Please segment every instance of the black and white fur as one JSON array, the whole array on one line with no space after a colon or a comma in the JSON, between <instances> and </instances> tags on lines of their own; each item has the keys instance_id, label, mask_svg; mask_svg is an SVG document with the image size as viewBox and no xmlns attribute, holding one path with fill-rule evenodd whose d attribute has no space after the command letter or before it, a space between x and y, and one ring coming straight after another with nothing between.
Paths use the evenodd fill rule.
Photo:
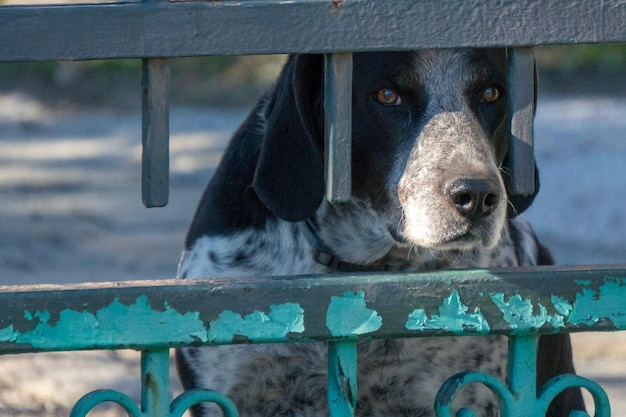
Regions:
<instances>
[{"instance_id":1,"label":"black and white fur","mask_svg":"<svg viewBox=\"0 0 626 417\"><path fill-rule=\"evenodd\" d=\"M515 217L529 206L535 196L509 196L506 187L507 124L506 58L504 50L427 50L411 52L354 53L353 97L352 202L332 206L324 200L322 55L297 55L289 58L274 88L258 104L234 136L204 194L189 231L179 269L180 278L287 275L333 272L332 268L316 260L314 246L320 243L336 260L355 267L399 262L406 270L512 267L552 263L551 257L525 221ZM244 417L320 417L329 414L326 402L326 346L320 343L276 345L245 345L179 349L178 356L179 373L186 389L198 387L214 389L230 396ZM507 343L504 337L456 337L451 338L369 341L358 345L358 393L356 416L432 416L435 393L445 379L462 370L483 371L504 379L506 370ZM569 338L565 335L542 337L539 348L539 385L554 375L573 371ZM497 406L486 390L471 385L460 393L460 404L474 409L481 415L498 415ZM584 409L579 391L569 391L554 402L549 415L567 415L570 409ZM203 405L194 409L195 416L209 416L211 407ZM313 238L303 228L306 219L316 225Z\"/></svg>"}]
</instances>

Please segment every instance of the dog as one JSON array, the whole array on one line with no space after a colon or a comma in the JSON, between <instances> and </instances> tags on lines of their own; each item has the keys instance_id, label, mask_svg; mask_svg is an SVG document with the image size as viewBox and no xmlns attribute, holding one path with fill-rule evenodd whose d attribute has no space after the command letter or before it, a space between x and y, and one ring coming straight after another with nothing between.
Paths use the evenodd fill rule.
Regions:
<instances>
[{"instance_id":1,"label":"dog","mask_svg":"<svg viewBox=\"0 0 626 417\"><path fill-rule=\"evenodd\" d=\"M539 243L530 226L518 216L532 203L536 193L528 196L512 196L507 190L508 119L506 50L499 49L478 50L434 50L358 53L353 54L352 199L347 203L333 205L324 200L324 164L323 55L290 55L273 89L262 98L233 137L203 195L187 236L178 274L179 278L320 274L339 271L394 270L427 271L446 269L509 267L552 264L549 251ZM210 388L228 395L244 417L316 417L328 415L326 399L326 344L319 343L186 347L177 350L177 365L184 388ZM358 395L355 416L434 416L434 398L440 385L452 375L465 370L477 370L505 379L508 344L505 337L489 336L365 341L358 345ZM538 387L554 375L574 372L568 335L541 336L538 359ZM473 409L480 415L498 415L497 403L487 390L473 384L458 393L459 404ZM567 416L570 410L585 410L579 390L567 390L552 403L549 416ZM192 408L195 417L213 415L210 406L203 403Z\"/></svg>"}]
</instances>

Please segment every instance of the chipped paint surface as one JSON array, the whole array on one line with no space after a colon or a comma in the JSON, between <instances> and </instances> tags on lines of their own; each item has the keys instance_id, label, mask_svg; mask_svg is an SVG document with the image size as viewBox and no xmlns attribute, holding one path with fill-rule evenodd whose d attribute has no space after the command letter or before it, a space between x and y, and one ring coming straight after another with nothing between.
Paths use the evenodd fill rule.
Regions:
<instances>
[{"instance_id":1,"label":"chipped paint surface","mask_svg":"<svg viewBox=\"0 0 626 417\"><path fill-rule=\"evenodd\" d=\"M485 334L496 331L519 335L535 334L537 330L558 332L571 326L581 331L585 328L626 330L626 310L622 307L626 296L626 278L614 273L595 280L579 279L567 281L563 294L540 292L533 296L524 295L532 292L516 293L488 290L477 292L466 292L464 287L450 280L444 282L447 290L433 302L415 306L411 302L380 311L367 305L365 291L337 291L342 296L331 296L307 301L311 306L307 315L298 302L271 305L260 302L243 312L235 308L219 311L208 310L214 321L201 320L199 312L179 312L162 300L152 307L148 295L141 295L127 305L112 295L110 304L101 308L77 307L61 309L37 309L37 303L15 305L28 305L2 321L4 327L0 328L0 341L5 351L66 350L131 347L176 346L194 343L227 344L248 340L254 342L287 342L299 333L298 339L318 339L326 337L357 339L361 337L410 337L439 331L457 334ZM377 292L377 307L386 299ZM383 319L388 320L387 326L383 327ZM308 324L305 330L305 314Z\"/></svg>"},{"instance_id":2,"label":"chipped paint surface","mask_svg":"<svg viewBox=\"0 0 626 417\"><path fill-rule=\"evenodd\" d=\"M547 323L558 323L559 321L547 313L547 309L541 303L537 303L537 309L533 305L532 300L524 299L518 294L512 296L506 299L503 293L499 293L491 296L491 300L493 301L503 314L503 318L510 326L514 334L534 329L539 329Z\"/></svg>"},{"instance_id":3,"label":"chipped paint surface","mask_svg":"<svg viewBox=\"0 0 626 417\"><path fill-rule=\"evenodd\" d=\"M610 320L616 329L626 329L626 313L623 309L623 303L626 298L626 279L608 277L598 290L590 288L592 282L588 280L576 280L575 283L583 287L581 292L577 293L573 303L557 295L552 295L550 299L557 314L549 315L546 308L538 302L535 309L531 300L524 300L517 294L505 300L504 295L500 293L492 295L492 300L503 313L503 318L509 323L514 335L520 331L536 329L548 324L557 329L572 325L579 325L592 326L601 321Z\"/></svg>"},{"instance_id":4,"label":"chipped paint surface","mask_svg":"<svg viewBox=\"0 0 626 417\"><path fill-rule=\"evenodd\" d=\"M574 325L584 325L591 326L599 321L609 319L617 328L626 329L626 312L624 309L624 300L626 300L626 279L614 278L607 278L605 282L597 291L589 288L591 282L580 282L579 284L584 286L582 292L577 294L573 304L565 306L571 310L567 316L567 323Z\"/></svg>"},{"instance_id":5,"label":"chipped paint surface","mask_svg":"<svg viewBox=\"0 0 626 417\"><path fill-rule=\"evenodd\" d=\"M409 316L405 326L407 330L413 330L422 331L428 329L439 329L452 332L458 334L469 331L483 334L487 334L490 328L486 320L478 308L475 309L473 313L467 313L468 307L462 303L458 292L454 289L450 296L443 300L443 305L438 308L440 315L433 315L429 318L424 309L415 309Z\"/></svg>"},{"instance_id":6,"label":"chipped paint surface","mask_svg":"<svg viewBox=\"0 0 626 417\"><path fill-rule=\"evenodd\" d=\"M141 345L162 344L164 334L171 340L190 343L196 338L202 341L207 341L206 331L197 313L189 313L181 314L167 305L163 311L157 311L152 309L146 296L139 296L134 304L127 306L119 302L117 298L109 305L99 310L94 314L87 311L76 311L68 309L61 311L58 319L52 324L50 314L46 311L24 312L24 317L30 321L38 321L33 329L25 332L13 331L11 327L0 330L0 341L10 341L27 344L39 349L69 349L99 346L116 346L120 333L132 334L136 343Z\"/></svg>"},{"instance_id":7,"label":"chipped paint surface","mask_svg":"<svg viewBox=\"0 0 626 417\"><path fill-rule=\"evenodd\" d=\"M260 342L278 338L285 339L289 333L300 333L304 332L304 311L299 304L289 303L278 305L271 305L269 314L257 311L243 317L241 315L229 310L223 311L220 315L218 319L210 322L210 329L208 335L208 340L217 343L232 343L235 336L243 336L254 342Z\"/></svg>"},{"instance_id":8,"label":"chipped paint surface","mask_svg":"<svg viewBox=\"0 0 626 417\"><path fill-rule=\"evenodd\" d=\"M0 342L10 342L30 345L35 348L44 350L67 349L76 349L92 347L114 347L121 344L119 340L121 334L126 334L124 345L162 345L164 340L172 341L176 343L208 342L219 343L232 343L234 335L248 337L252 342L286 337L288 333L302 333L304 329L304 312L298 304L289 303L277 306L271 305L269 314L256 311L244 317L231 311L224 311L217 320L210 323L209 332L196 312L180 313L166 304L163 312L152 309L146 296L139 296L134 304L126 306L116 299L109 305L93 313L86 311L77 311L66 309L60 312L58 319L53 322L48 311L24 311L24 319L36 322L33 329L23 332L14 330L13 325L0 330ZM128 340L128 335L132 335L132 340Z\"/></svg>"},{"instance_id":9,"label":"chipped paint surface","mask_svg":"<svg viewBox=\"0 0 626 417\"><path fill-rule=\"evenodd\" d=\"M546 326L551 326L556 331L569 325L580 325L591 326L602 320L609 320L619 329L626 329L626 313L621 307L626 299L626 279L609 278L596 290L590 288L592 281L578 279L575 283L584 288L577 294L573 303L557 295L552 295L549 299L556 314L549 314L546 306L531 299L524 299L518 293L507 297L504 293L478 294L480 298L487 297L497 306L502 315L502 319L510 326L511 334L520 334L527 333ZM463 304L457 291L453 290L448 298L443 300L443 305L439 307L439 315L428 316L424 309L416 309L410 314L405 326L407 330L423 331L428 329L450 331L456 334L471 332L488 333L490 328L489 324L478 308L472 313L467 313L468 308Z\"/></svg>"},{"instance_id":10,"label":"chipped paint surface","mask_svg":"<svg viewBox=\"0 0 626 417\"><path fill-rule=\"evenodd\" d=\"M350 292L345 292L343 297L331 297L331 301L327 311L326 320L326 325L332 336L342 336L346 337L357 336L378 331L382 325L382 319L376 311L366 307L365 295L363 291L360 291L355 294Z\"/></svg>"},{"instance_id":11,"label":"chipped paint surface","mask_svg":"<svg viewBox=\"0 0 626 417\"><path fill-rule=\"evenodd\" d=\"M16 339L19 334L13 330L13 326L11 325L6 328L2 329L0 329L0 342L15 342Z\"/></svg>"}]
</instances>

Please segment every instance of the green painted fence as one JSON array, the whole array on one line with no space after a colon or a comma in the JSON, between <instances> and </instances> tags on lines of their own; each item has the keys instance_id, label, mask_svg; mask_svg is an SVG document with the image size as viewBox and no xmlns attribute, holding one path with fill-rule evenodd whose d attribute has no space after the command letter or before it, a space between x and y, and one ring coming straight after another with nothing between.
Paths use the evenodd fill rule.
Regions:
<instances>
[{"instance_id":1,"label":"green painted fence","mask_svg":"<svg viewBox=\"0 0 626 417\"><path fill-rule=\"evenodd\" d=\"M439 416L450 416L450 403L455 394L468 383L480 382L492 389L499 399L504 416L543 416L551 400L566 388L578 385L592 392L596 407L596 416L610 416L607 394L595 383L578 376L564 375L551 380L536 393L536 340L539 335L559 332L604 331L626 330L623 302L626 297L626 265L601 268L577 267L562 268L547 267L501 270L449 271L433 273L375 273L285 277L142 281L56 286L49 285L0 287L0 353L13 353L99 349L134 349L142 351L142 403L140 407L122 393L105 391L90 392L76 404L72 416L84 416L93 406L106 401L116 401L133 416L179 416L192 404L203 401L217 402L230 415L237 415L234 407L227 398L211 391L195 390L184 393L169 405L169 349L183 346L320 341L329 342L329 398L333 417L350 415L355 403L343 391L347 381L356 393L356 344L362 339L496 334L509 336L509 380L507 386L488 374L466 373L452 377L442 388L437 400Z\"/></svg>"},{"instance_id":2,"label":"green painted fence","mask_svg":"<svg viewBox=\"0 0 626 417\"><path fill-rule=\"evenodd\" d=\"M449 416L452 397L468 383L482 382L496 394L504 416L543 416L551 399L568 387L581 386L592 392L597 416L611 415L607 395L598 384L577 376L558 376L536 391L536 338L542 333L625 330L626 265L598 268L530 268L511 270L461 271L415 274L372 274L346 275L123 282L58 286L0 287L0 355L26 352L129 348L142 351L142 404L136 404L122 392L104 391L89 392L73 407L72 417L84 416L96 405L107 400L119 403L132 417L180 416L193 404L206 401L218 403L227 417L238 415L233 403L218 393L202 390L186 391L169 405L168 368L170 348L192 345L310 341L329 342L329 403L332 417L352 416L356 389L356 343L365 338L426 337L498 334L509 336L509 370L507 385L486 374L466 373L454 376L439 391L435 408L439 416ZM0 7L0 62L132 58L143 59L143 199L148 208L168 204L169 71L167 57L187 56L311 52L327 53L327 148L334 154L327 163L327 199L344 202L350 196L349 175L351 51L493 46L510 48L510 90L513 98L511 144L514 154L515 190L526 194L532 186L532 45L614 42L626 42L626 3L621 0L333 0L264 0L173 2L161 0L110 4ZM472 416L471 410L461 409L458 416Z\"/></svg>"}]
</instances>

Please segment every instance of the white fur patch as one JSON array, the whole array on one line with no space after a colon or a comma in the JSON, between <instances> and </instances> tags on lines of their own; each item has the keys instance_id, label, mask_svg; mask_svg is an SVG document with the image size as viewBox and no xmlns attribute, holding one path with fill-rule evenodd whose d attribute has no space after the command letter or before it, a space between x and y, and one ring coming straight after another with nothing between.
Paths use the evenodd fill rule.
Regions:
<instances>
[{"instance_id":1,"label":"white fur patch","mask_svg":"<svg viewBox=\"0 0 626 417\"><path fill-rule=\"evenodd\" d=\"M229 235L204 236L196 240L191 248L183 252L178 270L178 278L195 278L259 276L277 276L327 272L326 268L316 263L311 256L312 250L298 229L298 225L281 221L267 222L263 229L251 229L233 233Z\"/></svg>"}]
</instances>

